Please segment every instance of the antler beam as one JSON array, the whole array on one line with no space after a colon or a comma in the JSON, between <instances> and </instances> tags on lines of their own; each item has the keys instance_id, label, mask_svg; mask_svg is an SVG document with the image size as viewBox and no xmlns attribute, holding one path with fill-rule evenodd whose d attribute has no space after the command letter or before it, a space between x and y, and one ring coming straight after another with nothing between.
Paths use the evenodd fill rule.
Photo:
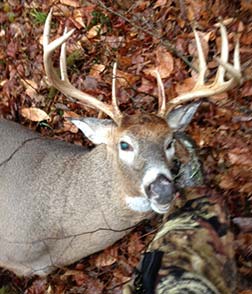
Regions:
<instances>
[{"instance_id":1,"label":"antler beam","mask_svg":"<svg viewBox=\"0 0 252 294\"><path fill-rule=\"evenodd\" d=\"M214 80L211 84L205 84L205 78L207 67L202 47L199 36L195 29L194 32L198 54L199 62L199 72L197 81L193 89L189 92L184 93L174 98L168 102L164 111L164 106L159 109L159 115L165 118L171 110L178 105L191 101L195 101L201 98L210 96L222 93L229 90L238 84L241 83L242 79L240 66L239 47L239 41L237 40L235 47L233 64L228 63L229 50L228 49L228 39L227 32L225 27L221 22L216 25L220 28L222 45L220 58L216 58L219 64L216 76ZM161 80L159 74L157 74L157 78L159 93L159 100L164 100L163 96L164 96L162 89L163 89L163 85ZM225 81L226 74L230 77Z\"/></svg>"},{"instance_id":2,"label":"antler beam","mask_svg":"<svg viewBox=\"0 0 252 294\"><path fill-rule=\"evenodd\" d=\"M114 120L116 124L120 124L121 119L122 115L119 109L116 98L115 93L115 84L116 66L114 66L113 73L114 78L113 81L113 90L112 105L109 105L98 100L94 97L86 93L79 90L73 86L70 82L68 78L66 66L66 42L73 33L74 29L70 30L68 33L66 28L64 34L59 38L49 43L50 31L50 27L52 15L52 10L50 10L46 20L43 36L44 61L45 71L48 78L52 85L64 94L75 98L85 104L101 111L105 113ZM58 75L53 65L52 60L52 54L57 47L61 46L60 65L61 79Z\"/></svg>"}]
</instances>

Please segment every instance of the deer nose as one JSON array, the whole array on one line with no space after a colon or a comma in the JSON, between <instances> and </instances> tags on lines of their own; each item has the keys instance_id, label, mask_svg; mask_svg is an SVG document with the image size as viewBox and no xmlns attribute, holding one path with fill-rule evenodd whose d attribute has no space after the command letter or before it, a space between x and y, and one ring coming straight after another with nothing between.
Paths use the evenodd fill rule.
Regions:
<instances>
[{"instance_id":1,"label":"deer nose","mask_svg":"<svg viewBox=\"0 0 252 294\"><path fill-rule=\"evenodd\" d=\"M145 191L147 195L150 200L154 200L157 204L162 205L168 204L168 203L172 201L174 194L175 190L174 185L165 175L158 175L156 179L146 187L145 186Z\"/></svg>"}]
</instances>

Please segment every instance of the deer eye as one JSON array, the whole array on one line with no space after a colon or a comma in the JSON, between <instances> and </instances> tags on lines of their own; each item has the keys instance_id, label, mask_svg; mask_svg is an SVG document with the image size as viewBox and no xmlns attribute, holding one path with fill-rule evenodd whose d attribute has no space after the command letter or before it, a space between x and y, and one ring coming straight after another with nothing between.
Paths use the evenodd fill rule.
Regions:
<instances>
[{"instance_id":1,"label":"deer eye","mask_svg":"<svg viewBox=\"0 0 252 294\"><path fill-rule=\"evenodd\" d=\"M122 141L121 140L120 145L121 150L126 151L133 151L133 147L128 143L124 141Z\"/></svg>"}]
</instances>

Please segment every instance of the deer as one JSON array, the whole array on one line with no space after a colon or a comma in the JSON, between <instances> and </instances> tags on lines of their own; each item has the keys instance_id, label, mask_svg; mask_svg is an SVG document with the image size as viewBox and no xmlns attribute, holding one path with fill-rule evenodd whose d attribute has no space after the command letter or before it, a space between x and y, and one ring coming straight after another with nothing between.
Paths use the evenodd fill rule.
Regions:
<instances>
[{"instance_id":1,"label":"deer","mask_svg":"<svg viewBox=\"0 0 252 294\"><path fill-rule=\"evenodd\" d=\"M0 121L0 202L1 208L0 221L1 225L0 240L0 266L12 271L19 276L39 275L46 276L57 268L63 267L79 260L84 257L104 249L123 237L139 222L152 216L154 211L162 215L168 211L176 194L176 186L173 179L172 168L174 157L179 156L177 150L179 142L175 135L183 132L191 121L200 104L201 98L228 91L240 83L240 75L239 46L238 41L234 52L234 64L228 63L228 42L226 27L220 23L222 47L218 71L214 81L210 84L205 82L207 67L198 33L194 30L199 60L199 75L195 86L190 92L182 94L166 102L164 85L157 70L158 100L158 110L156 114L146 113L128 115L121 112L116 95L116 63L113 68L111 104L103 102L73 86L70 82L67 74L66 51L66 42L75 30L65 30L62 36L50 42L50 27L52 15L52 9L46 19L43 36L44 66L46 75L50 83L63 94L71 97L88 106L106 114L109 118L102 119L93 117L75 118L70 119L95 146L92 150L79 146L57 140L45 138L15 123L2 119ZM53 65L52 56L55 50L61 46L60 61L60 76Z\"/></svg>"}]
</instances>

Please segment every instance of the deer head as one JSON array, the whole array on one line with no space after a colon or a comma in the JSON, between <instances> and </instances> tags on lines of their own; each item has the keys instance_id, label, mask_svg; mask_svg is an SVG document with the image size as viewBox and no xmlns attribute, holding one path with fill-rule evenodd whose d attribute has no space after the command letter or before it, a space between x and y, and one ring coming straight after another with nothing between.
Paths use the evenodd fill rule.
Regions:
<instances>
[{"instance_id":1,"label":"deer head","mask_svg":"<svg viewBox=\"0 0 252 294\"><path fill-rule=\"evenodd\" d=\"M222 40L222 48L218 71L213 83L205 84L205 78L207 67L199 37L196 30L194 30L199 60L199 71L198 80L194 88L188 93L183 94L166 102L164 87L160 75L156 71L159 94L158 98L159 104L157 114L144 114L129 115L121 113L116 97L116 63L113 68L112 93L112 104L109 105L98 100L94 97L75 88L68 79L66 67L66 40L73 34L74 30L64 32L63 36L49 43L50 25L52 14L52 10L47 17L44 32L44 63L47 76L52 85L63 93L77 99L83 103L107 114L112 119L84 118L70 120L95 144L106 144L108 156L112 161L115 173L119 180L119 195L130 209L143 212L152 209L159 213L165 213L169 207L175 193L175 189L171 170L176 152L176 143L175 134L184 130L190 122L200 103L199 99L226 91L235 86L240 80L239 42L237 42L234 54L234 65L228 64L228 45L226 29L223 24L219 23ZM61 45L60 65L61 79L57 74L51 59L54 50ZM229 78L225 79L226 73L230 74Z\"/></svg>"}]
</instances>

